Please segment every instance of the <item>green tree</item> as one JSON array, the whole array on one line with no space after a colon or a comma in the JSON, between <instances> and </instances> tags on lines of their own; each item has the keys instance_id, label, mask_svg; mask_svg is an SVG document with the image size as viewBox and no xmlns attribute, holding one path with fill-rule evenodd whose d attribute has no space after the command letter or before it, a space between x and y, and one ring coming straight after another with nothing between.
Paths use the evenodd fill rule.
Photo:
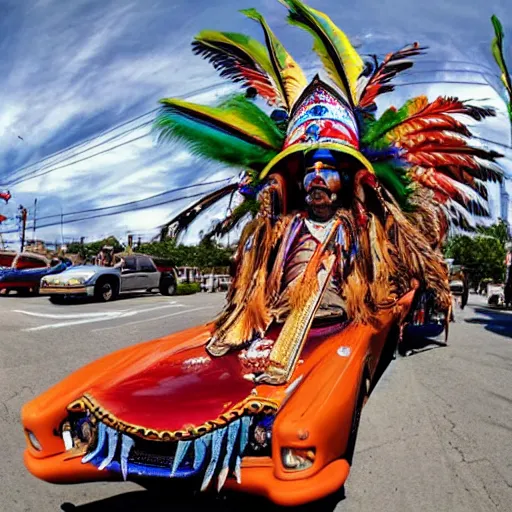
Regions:
<instances>
[{"instance_id":1,"label":"green tree","mask_svg":"<svg viewBox=\"0 0 512 512\"><path fill-rule=\"evenodd\" d=\"M467 268L470 276L471 285L477 284L481 279L490 278L497 281L501 281L504 277L505 270L504 261L506 252L504 246L506 239L501 239L481 231L477 236L458 235L449 239L445 247L444 253L446 258L453 258L455 264L460 264ZM496 226L496 233L500 233L500 228Z\"/></svg>"},{"instance_id":2,"label":"green tree","mask_svg":"<svg viewBox=\"0 0 512 512\"><path fill-rule=\"evenodd\" d=\"M68 245L67 253L78 254L84 259L89 257L96 256L104 245L114 247L114 252L116 253L124 251L124 246L120 243L116 237L111 236L105 239L91 242L83 245L78 242L74 242Z\"/></svg>"},{"instance_id":3,"label":"green tree","mask_svg":"<svg viewBox=\"0 0 512 512\"><path fill-rule=\"evenodd\" d=\"M138 251L139 252L167 259L171 261L177 266L188 266L197 267L204 269L214 267L224 267L229 266L233 252L233 248L227 248L210 239L204 238L199 244L190 246L181 244L176 244L175 240L169 239L159 242L155 242L142 244Z\"/></svg>"}]
</instances>

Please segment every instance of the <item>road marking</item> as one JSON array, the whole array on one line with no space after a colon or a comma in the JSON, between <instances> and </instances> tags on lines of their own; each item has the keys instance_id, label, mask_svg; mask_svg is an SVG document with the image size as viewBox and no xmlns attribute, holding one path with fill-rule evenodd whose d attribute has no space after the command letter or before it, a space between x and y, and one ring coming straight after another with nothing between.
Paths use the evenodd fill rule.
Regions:
<instances>
[{"instance_id":1,"label":"road marking","mask_svg":"<svg viewBox=\"0 0 512 512\"><path fill-rule=\"evenodd\" d=\"M155 321L163 319L196 311L208 309L217 308L217 306L206 306L204 307L200 307L169 314L163 315L156 317L123 323L121 326L112 326L101 328L94 329L90 332L96 332L113 329L117 329L121 327L129 326L138 324L142 323L146 323L151 321Z\"/></svg>"},{"instance_id":2,"label":"road marking","mask_svg":"<svg viewBox=\"0 0 512 512\"><path fill-rule=\"evenodd\" d=\"M34 312L27 311L21 310L13 310L13 312L35 317L41 318L56 319L71 319L88 318L99 317L118 316L124 312L121 311L116 311L99 313L95 312L87 313L65 314L50 314Z\"/></svg>"},{"instance_id":3,"label":"road marking","mask_svg":"<svg viewBox=\"0 0 512 512\"><path fill-rule=\"evenodd\" d=\"M140 312L145 312L170 307L185 307L183 305L173 301L162 305L149 308L136 309L130 308L123 310L119 310L99 312L76 313L70 314L61 314L45 313L21 310L11 310L14 312L31 316L43 318L58 319L71 319L116 316L133 312L137 313Z\"/></svg>"},{"instance_id":4,"label":"road marking","mask_svg":"<svg viewBox=\"0 0 512 512\"><path fill-rule=\"evenodd\" d=\"M150 308L136 309L113 312L105 312L105 314L92 313L88 314L58 315L36 314L31 315L45 318L62 319L75 319L73 320L41 325L39 326L23 329L24 332L29 332L50 329L54 329L97 322L112 320L134 316L139 314L169 308L185 307L181 304L172 303L168 304ZM25 314L31 314L32 312L19 311ZM176 314L181 314L181 312Z\"/></svg>"}]
</instances>

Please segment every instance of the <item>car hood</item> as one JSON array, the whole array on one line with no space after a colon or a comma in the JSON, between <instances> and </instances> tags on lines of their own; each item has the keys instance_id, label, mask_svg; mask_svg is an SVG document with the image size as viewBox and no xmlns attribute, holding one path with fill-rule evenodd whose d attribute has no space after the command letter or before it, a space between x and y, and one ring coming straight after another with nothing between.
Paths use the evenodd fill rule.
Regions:
<instances>
[{"instance_id":1,"label":"car hood","mask_svg":"<svg viewBox=\"0 0 512 512\"><path fill-rule=\"evenodd\" d=\"M109 273L109 274L116 273L120 274L119 269L115 269L110 267L106 267L87 265L81 265L72 267L59 274L54 278L60 281L66 282L67 280L93 274L94 275ZM45 279L50 282L54 281L53 276L49 276Z\"/></svg>"},{"instance_id":2,"label":"car hood","mask_svg":"<svg viewBox=\"0 0 512 512\"><path fill-rule=\"evenodd\" d=\"M79 266L74 266L65 271L64 274L72 274L76 275L77 274L90 273L91 271L97 273L102 273L117 270L111 267L106 267L91 265L77 265Z\"/></svg>"}]
</instances>

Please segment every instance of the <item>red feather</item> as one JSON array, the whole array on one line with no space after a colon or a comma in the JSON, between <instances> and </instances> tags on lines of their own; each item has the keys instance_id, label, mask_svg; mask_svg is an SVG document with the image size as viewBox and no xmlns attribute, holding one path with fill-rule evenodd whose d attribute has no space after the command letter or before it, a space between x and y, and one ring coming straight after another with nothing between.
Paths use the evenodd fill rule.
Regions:
<instances>
[{"instance_id":1,"label":"red feather","mask_svg":"<svg viewBox=\"0 0 512 512\"><path fill-rule=\"evenodd\" d=\"M431 116L419 117L414 116L391 130L386 134L386 138L390 141L399 142L406 137L420 132L431 131L448 131L461 134L467 137L471 137L471 133L465 125L447 114L436 114Z\"/></svg>"},{"instance_id":2,"label":"red feather","mask_svg":"<svg viewBox=\"0 0 512 512\"><path fill-rule=\"evenodd\" d=\"M412 67L414 63L406 59L422 54L426 48L420 47L418 43L414 43L403 48L396 52L387 54L381 64L377 67L360 95L359 107L364 108L368 107L375 103L376 97L384 93L390 92L394 90L394 86L389 84L392 79L401 72L406 70Z\"/></svg>"},{"instance_id":3,"label":"red feather","mask_svg":"<svg viewBox=\"0 0 512 512\"><path fill-rule=\"evenodd\" d=\"M389 141L399 141L404 137L411 134L424 131L445 130L461 134L470 137L471 133L465 125L452 117L453 114L459 114L469 116L476 120L481 120L487 117L495 115L495 110L491 108L487 108L472 106L452 97L438 97L438 98L410 116L397 126L389 131L386 136Z\"/></svg>"},{"instance_id":4,"label":"red feather","mask_svg":"<svg viewBox=\"0 0 512 512\"><path fill-rule=\"evenodd\" d=\"M270 105L280 105L280 99L278 93L266 71L253 58L250 54L235 45L214 41L216 42L210 44L206 41L197 40L192 43L193 51L196 55L199 55L211 62L216 70L220 72L220 76L236 83L242 83L244 87L251 87L255 88L259 95L267 100Z\"/></svg>"},{"instance_id":5,"label":"red feather","mask_svg":"<svg viewBox=\"0 0 512 512\"><path fill-rule=\"evenodd\" d=\"M468 141L458 134L445 131L439 131L428 131L414 132L403 137L396 145L400 147L412 150L416 150L427 145L448 145L454 147L466 147Z\"/></svg>"},{"instance_id":6,"label":"red feather","mask_svg":"<svg viewBox=\"0 0 512 512\"><path fill-rule=\"evenodd\" d=\"M472 199L463 189L459 187L457 181L432 168L421 168L417 167L412 170L411 175L414 181L415 181L426 187L431 189L438 193L456 201L467 207L472 203ZM472 204L473 211L475 208L481 212L484 210L480 205Z\"/></svg>"},{"instance_id":7,"label":"red feather","mask_svg":"<svg viewBox=\"0 0 512 512\"><path fill-rule=\"evenodd\" d=\"M476 120L480 121L487 117L495 116L495 110L491 108L478 107L467 104L454 97L439 97L428 105L421 111L416 114L415 117L431 116L437 114L461 114L469 116Z\"/></svg>"},{"instance_id":8,"label":"red feather","mask_svg":"<svg viewBox=\"0 0 512 512\"><path fill-rule=\"evenodd\" d=\"M447 152L436 150L438 151L430 151L426 149L415 152L409 152L404 158L411 164L427 168L431 167L433 168L443 166L460 166L475 169L479 167L479 165L474 159L472 155L459 152Z\"/></svg>"}]
</instances>

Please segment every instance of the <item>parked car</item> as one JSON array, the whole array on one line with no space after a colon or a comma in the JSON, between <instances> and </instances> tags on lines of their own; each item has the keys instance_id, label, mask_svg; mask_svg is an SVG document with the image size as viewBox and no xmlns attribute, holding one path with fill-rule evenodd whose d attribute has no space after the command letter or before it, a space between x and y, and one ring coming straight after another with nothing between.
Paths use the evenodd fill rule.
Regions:
<instances>
[{"instance_id":1,"label":"parked car","mask_svg":"<svg viewBox=\"0 0 512 512\"><path fill-rule=\"evenodd\" d=\"M17 254L15 251L11 251L3 250L1 251L0 252L0 270L4 268L11 268L13 262Z\"/></svg>"},{"instance_id":2,"label":"parked car","mask_svg":"<svg viewBox=\"0 0 512 512\"><path fill-rule=\"evenodd\" d=\"M229 288L231 284L232 279L231 276L227 275L220 275L216 277L218 278L217 288L217 291L227 291Z\"/></svg>"},{"instance_id":3,"label":"parked car","mask_svg":"<svg viewBox=\"0 0 512 512\"><path fill-rule=\"evenodd\" d=\"M487 286L487 301L488 305L493 306L503 306L505 303L505 288L504 284L497 284L489 283Z\"/></svg>"},{"instance_id":4,"label":"parked car","mask_svg":"<svg viewBox=\"0 0 512 512\"><path fill-rule=\"evenodd\" d=\"M103 302L114 300L122 293L133 292L150 292L157 290L164 295L175 295L177 285L177 275L174 271L160 272L151 257L143 255L132 255L124 257L120 266L109 267L90 265L76 266L57 276L47 276L41 280L40 294L49 296L52 302L60 303L73 296L89 296Z\"/></svg>"},{"instance_id":5,"label":"parked car","mask_svg":"<svg viewBox=\"0 0 512 512\"><path fill-rule=\"evenodd\" d=\"M201 280L200 287L202 292L212 292L227 291L231 283L232 278L228 275L218 275L210 274L208 275L202 275Z\"/></svg>"},{"instance_id":6,"label":"parked car","mask_svg":"<svg viewBox=\"0 0 512 512\"><path fill-rule=\"evenodd\" d=\"M202 278L201 270L197 267L188 267L184 266L177 268L179 283L191 283L195 282L200 283Z\"/></svg>"},{"instance_id":7,"label":"parked car","mask_svg":"<svg viewBox=\"0 0 512 512\"><path fill-rule=\"evenodd\" d=\"M39 292L41 278L47 275L52 275L60 273L67 269L68 263L61 262L58 260L51 265L49 260L45 257L41 255L33 253L23 253L17 254L15 252L12 258L10 267L4 267L0 268L0 290L5 290L6 295L14 290L21 295L37 295ZM4 262L9 262L8 258L4 256Z\"/></svg>"}]
</instances>

